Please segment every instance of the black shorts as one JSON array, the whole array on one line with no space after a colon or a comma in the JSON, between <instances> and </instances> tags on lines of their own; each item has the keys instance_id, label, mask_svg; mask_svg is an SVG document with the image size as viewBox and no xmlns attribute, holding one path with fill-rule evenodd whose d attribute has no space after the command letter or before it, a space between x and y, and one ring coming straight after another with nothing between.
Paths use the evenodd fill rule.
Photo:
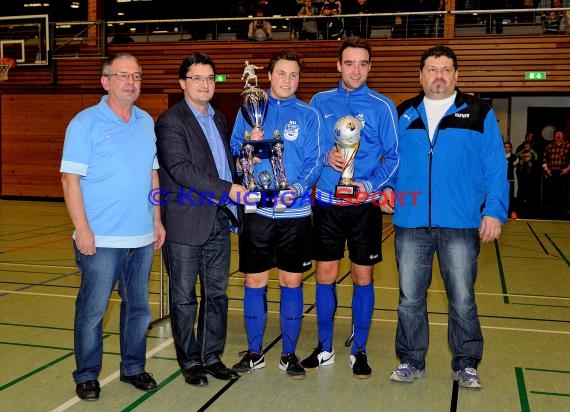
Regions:
<instances>
[{"instance_id":1,"label":"black shorts","mask_svg":"<svg viewBox=\"0 0 570 412\"><path fill-rule=\"evenodd\" d=\"M257 273L267 271L274 267L286 271L294 273L302 273L312 267L310 248L311 244L311 217L278 219L273 219L255 214L244 214L242 232L239 237L239 270L244 273Z\"/></svg>"},{"instance_id":2,"label":"black shorts","mask_svg":"<svg viewBox=\"0 0 570 412\"><path fill-rule=\"evenodd\" d=\"M369 203L347 206L325 205L317 205L313 207L313 258L318 261L330 261L339 260L344 257L345 243L348 248L350 261L360 265L370 266L382 261L381 245L382 241L382 215L380 207Z\"/></svg>"}]
</instances>

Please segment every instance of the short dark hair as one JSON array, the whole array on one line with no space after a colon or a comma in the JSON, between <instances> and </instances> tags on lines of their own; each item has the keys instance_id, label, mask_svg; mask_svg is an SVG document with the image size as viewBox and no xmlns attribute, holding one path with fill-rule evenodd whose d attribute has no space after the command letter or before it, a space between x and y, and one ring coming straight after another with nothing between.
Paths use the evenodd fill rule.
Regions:
<instances>
[{"instance_id":1,"label":"short dark hair","mask_svg":"<svg viewBox=\"0 0 570 412\"><path fill-rule=\"evenodd\" d=\"M180 65L179 70L179 79L183 80L187 78L186 77L188 71L192 65L197 64L202 64L211 66L215 74L215 65L212 59L208 55L201 53L193 53L184 59Z\"/></svg>"},{"instance_id":2,"label":"short dark hair","mask_svg":"<svg viewBox=\"0 0 570 412\"><path fill-rule=\"evenodd\" d=\"M505 141L504 143L505 147L507 144L512 150L512 145L510 141Z\"/></svg>"},{"instance_id":3,"label":"short dark hair","mask_svg":"<svg viewBox=\"0 0 570 412\"><path fill-rule=\"evenodd\" d=\"M368 51L369 57L370 62L372 55L372 48L369 42L359 37L350 37L343 40L339 48L338 53L338 61L342 62L342 56L345 49L349 47L358 48L362 48Z\"/></svg>"},{"instance_id":4,"label":"short dark hair","mask_svg":"<svg viewBox=\"0 0 570 412\"><path fill-rule=\"evenodd\" d=\"M139 72L143 73L142 72L142 69L136 57L129 53L119 53L119 54L112 56L110 56L103 62L102 67L102 74L103 76L107 76L111 74L111 69L110 69L114 62L115 61L119 59L126 59L134 61L139 67Z\"/></svg>"},{"instance_id":5,"label":"short dark hair","mask_svg":"<svg viewBox=\"0 0 570 412\"><path fill-rule=\"evenodd\" d=\"M299 54L293 50L284 50L272 56L269 62L268 67L268 73L272 73L274 68L276 64L279 60L285 60L297 62L299 69L299 75L301 74L303 66L302 60Z\"/></svg>"},{"instance_id":6,"label":"short dark hair","mask_svg":"<svg viewBox=\"0 0 570 412\"><path fill-rule=\"evenodd\" d=\"M453 61L453 66L456 71L458 67L457 58L455 54L452 49L446 46L436 46L429 49L424 52L421 58L419 67L421 72L424 68L426 60L430 57L440 57L442 56L447 57Z\"/></svg>"}]
</instances>

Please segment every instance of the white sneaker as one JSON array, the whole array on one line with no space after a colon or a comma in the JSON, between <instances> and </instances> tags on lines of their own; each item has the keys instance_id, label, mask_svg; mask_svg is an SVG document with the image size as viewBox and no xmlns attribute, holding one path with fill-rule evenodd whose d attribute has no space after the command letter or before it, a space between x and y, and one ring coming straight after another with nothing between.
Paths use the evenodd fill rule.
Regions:
<instances>
[{"instance_id":1,"label":"white sneaker","mask_svg":"<svg viewBox=\"0 0 570 412\"><path fill-rule=\"evenodd\" d=\"M314 370L320 366L324 366L331 365L335 363L335 355L333 347L330 352L323 350L321 345L319 344L317 348L306 358L300 363L305 369Z\"/></svg>"}]
</instances>

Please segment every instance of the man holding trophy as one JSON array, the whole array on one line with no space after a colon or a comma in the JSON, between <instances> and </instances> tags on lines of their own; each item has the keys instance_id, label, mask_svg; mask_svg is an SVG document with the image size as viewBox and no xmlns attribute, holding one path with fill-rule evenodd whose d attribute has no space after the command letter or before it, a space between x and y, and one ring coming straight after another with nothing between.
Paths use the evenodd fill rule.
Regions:
<instances>
[{"instance_id":1,"label":"man holding trophy","mask_svg":"<svg viewBox=\"0 0 570 412\"><path fill-rule=\"evenodd\" d=\"M337 69L341 74L341 79L337 88L316 94L310 102L324 117L326 132L322 159L323 169L316 186L317 201L313 211L313 257L316 261L316 299L318 322L318 345L312 354L302 361L302 366L309 370L335 363L335 355L333 347L333 323L337 302L335 284L346 243L348 247L352 278L354 286L352 312L354 335L349 364L356 378L369 378L372 371L367 361L366 348L374 305L373 271L374 265L382 260L381 247L382 220L381 208L371 202L378 199L370 193L377 193L379 199L384 186L397 169L399 161L397 150L397 115L393 103L386 97L368 88L366 82L371 66L371 48L368 42L359 38L346 38L339 48Z\"/></svg>"},{"instance_id":2,"label":"man holding trophy","mask_svg":"<svg viewBox=\"0 0 570 412\"><path fill-rule=\"evenodd\" d=\"M320 174L321 138L322 119L316 110L295 97L302 69L302 63L298 54L293 51L284 51L272 57L268 65L268 75L271 85L267 92L247 84L242 95L242 106L237 115L230 143L233 155L239 158L238 166L242 169L244 183L250 192L259 192L259 206L245 202L245 211L242 229L239 239L239 268L245 275L244 318L249 347L242 360L233 367L236 372L243 374L265 366L263 351L263 336L267 315L267 287L270 268L278 267L281 296L280 314L283 346L279 368L292 378L299 379L306 375L295 353L303 312L302 273L311 268L310 244L311 240L311 209L310 198L311 188Z\"/></svg>"}]
</instances>

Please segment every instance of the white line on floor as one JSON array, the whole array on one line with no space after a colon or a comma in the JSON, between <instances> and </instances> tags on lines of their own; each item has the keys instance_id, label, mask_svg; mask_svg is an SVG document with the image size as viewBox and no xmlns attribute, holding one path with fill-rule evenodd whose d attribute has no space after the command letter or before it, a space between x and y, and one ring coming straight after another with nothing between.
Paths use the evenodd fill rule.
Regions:
<instances>
[{"instance_id":1,"label":"white line on floor","mask_svg":"<svg viewBox=\"0 0 570 412\"><path fill-rule=\"evenodd\" d=\"M60 412L64 411L68 409L72 406L81 401L77 396L75 396L64 403L55 408L50 412ZM172 344L174 339L170 338L158 346L147 352L146 357L148 359ZM118 370L113 373L100 381L101 388L107 384L117 379L120 375L120 371Z\"/></svg>"}]
</instances>

